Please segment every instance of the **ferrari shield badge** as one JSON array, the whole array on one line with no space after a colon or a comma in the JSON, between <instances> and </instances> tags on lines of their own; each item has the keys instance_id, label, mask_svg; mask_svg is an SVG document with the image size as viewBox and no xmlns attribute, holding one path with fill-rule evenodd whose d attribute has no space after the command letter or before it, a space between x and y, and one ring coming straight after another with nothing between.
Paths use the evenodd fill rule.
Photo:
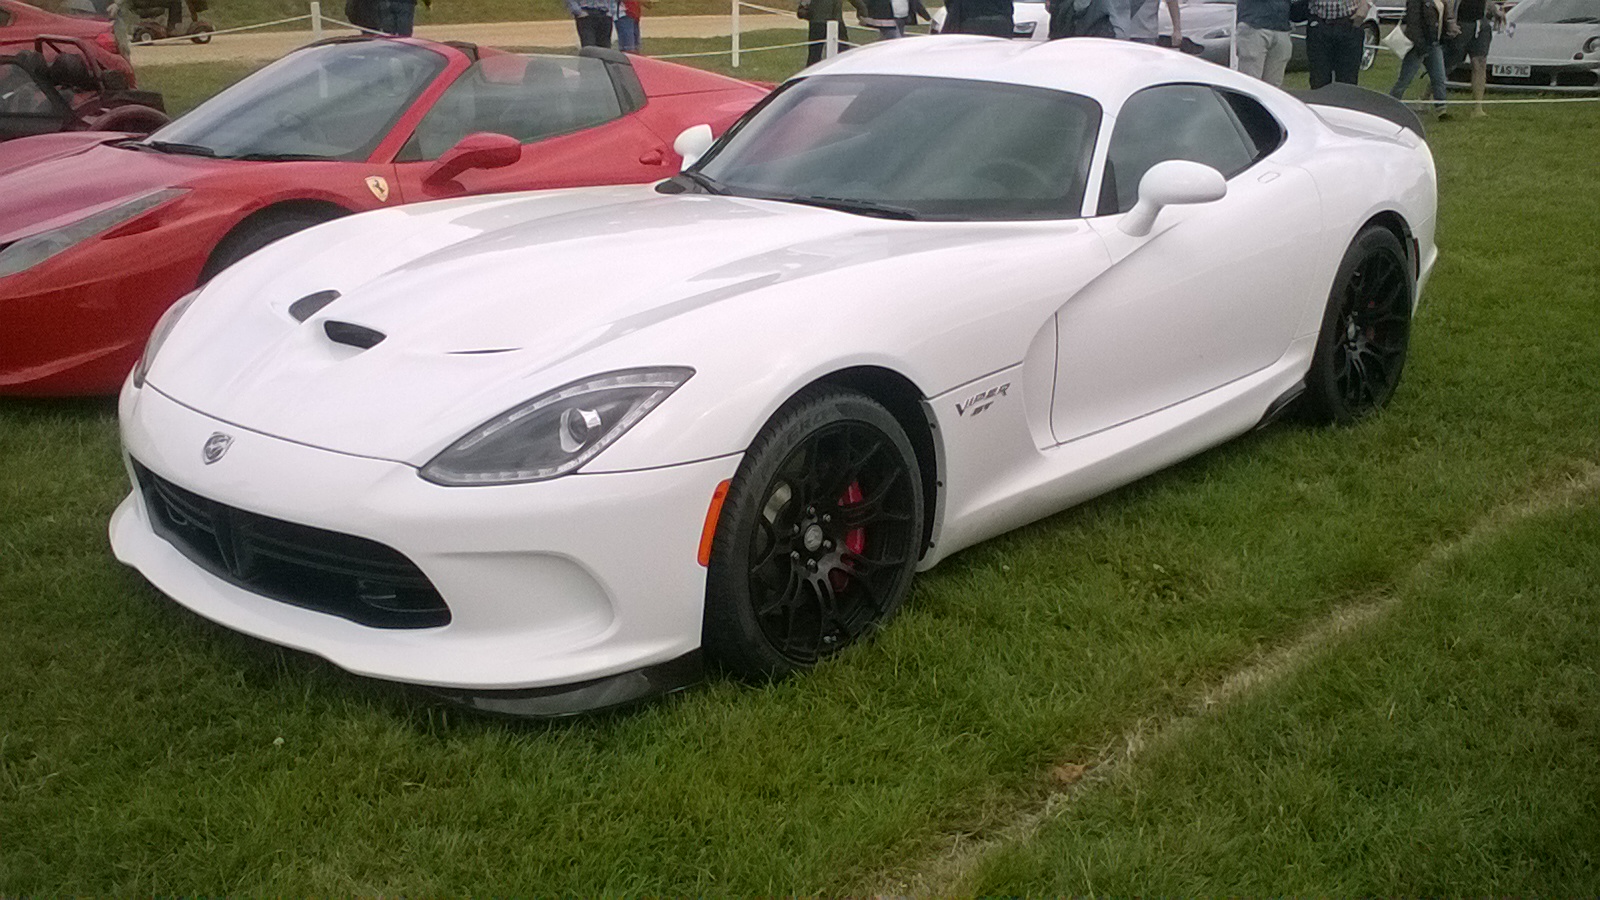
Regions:
<instances>
[{"instance_id":1,"label":"ferrari shield badge","mask_svg":"<svg viewBox=\"0 0 1600 900\"><path fill-rule=\"evenodd\" d=\"M390 190L388 185L386 179L380 176L373 175L366 177L365 181L366 185L379 202L386 202L390 194Z\"/></svg>"}]
</instances>

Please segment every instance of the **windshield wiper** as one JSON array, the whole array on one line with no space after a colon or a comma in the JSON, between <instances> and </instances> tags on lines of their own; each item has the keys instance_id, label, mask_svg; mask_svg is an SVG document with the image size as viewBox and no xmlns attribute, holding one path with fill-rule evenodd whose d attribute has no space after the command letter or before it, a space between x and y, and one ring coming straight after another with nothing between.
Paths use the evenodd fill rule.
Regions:
<instances>
[{"instance_id":1,"label":"windshield wiper","mask_svg":"<svg viewBox=\"0 0 1600 900\"><path fill-rule=\"evenodd\" d=\"M292 153L271 153L257 152L225 157L232 160L251 161L326 161L332 158L324 155Z\"/></svg>"},{"instance_id":2,"label":"windshield wiper","mask_svg":"<svg viewBox=\"0 0 1600 900\"><path fill-rule=\"evenodd\" d=\"M868 200L820 196L794 195L792 196L774 196L763 199L769 199L885 218L905 220L918 220L921 214L911 209Z\"/></svg>"},{"instance_id":3,"label":"windshield wiper","mask_svg":"<svg viewBox=\"0 0 1600 900\"><path fill-rule=\"evenodd\" d=\"M218 154L212 148L201 145L166 141L146 140L137 144L160 152L167 153L215 158Z\"/></svg>"}]
</instances>

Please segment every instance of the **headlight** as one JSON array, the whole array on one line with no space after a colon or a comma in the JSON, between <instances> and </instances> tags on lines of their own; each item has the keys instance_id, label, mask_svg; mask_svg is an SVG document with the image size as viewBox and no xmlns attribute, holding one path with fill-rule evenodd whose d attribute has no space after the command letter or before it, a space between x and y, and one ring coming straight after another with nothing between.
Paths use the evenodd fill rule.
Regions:
<instances>
[{"instance_id":1,"label":"headlight","mask_svg":"<svg viewBox=\"0 0 1600 900\"><path fill-rule=\"evenodd\" d=\"M149 368L160 349L178 320L199 295L201 290L196 289L183 297L175 303L159 318L132 373L132 379L134 387L142 387Z\"/></svg>"},{"instance_id":2,"label":"headlight","mask_svg":"<svg viewBox=\"0 0 1600 900\"><path fill-rule=\"evenodd\" d=\"M185 189L162 189L137 197L64 226L17 240L0 249L0 278L26 270L60 253L85 240L123 223L185 193Z\"/></svg>"},{"instance_id":3,"label":"headlight","mask_svg":"<svg viewBox=\"0 0 1600 900\"><path fill-rule=\"evenodd\" d=\"M1037 23L1033 22L1014 23L1014 37L1031 37L1035 32Z\"/></svg>"},{"instance_id":4,"label":"headlight","mask_svg":"<svg viewBox=\"0 0 1600 900\"><path fill-rule=\"evenodd\" d=\"M611 372L566 385L520 405L482 424L444 450L421 469L422 478L446 486L494 485L546 480L570 473L588 462L621 436L693 375L690 368L667 367Z\"/></svg>"}]
</instances>

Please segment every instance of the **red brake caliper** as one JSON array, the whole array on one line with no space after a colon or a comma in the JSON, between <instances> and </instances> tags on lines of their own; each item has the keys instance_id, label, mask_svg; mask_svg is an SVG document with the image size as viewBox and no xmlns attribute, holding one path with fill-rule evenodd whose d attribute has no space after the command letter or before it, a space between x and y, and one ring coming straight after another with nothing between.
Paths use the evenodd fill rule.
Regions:
<instances>
[{"instance_id":1,"label":"red brake caliper","mask_svg":"<svg viewBox=\"0 0 1600 900\"><path fill-rule=\"evenodd\" d=\"M860 556L865 549L865 528L857 527L846 533L843 539L844 546L853 554ZM858 482L852 482L845 490L840 499L840 508L847 508L860 503L864 498ZM830 581L835 591L842 591L849 584L849 574L841 569L834 569L830 574Z\"/></svg>"}]
</instances>

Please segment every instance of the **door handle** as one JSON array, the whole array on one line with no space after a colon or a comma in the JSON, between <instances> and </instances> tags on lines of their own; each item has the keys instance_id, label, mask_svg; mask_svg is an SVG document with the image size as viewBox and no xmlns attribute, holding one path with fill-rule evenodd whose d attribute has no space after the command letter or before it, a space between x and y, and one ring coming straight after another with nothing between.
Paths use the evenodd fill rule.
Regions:
<instances>
[{"instance_id":1,"label":"door handle","mask_svg":"<svg viewBox=\"0 0 1600 900\"><path fill-rule=\"evenodd\" d=\"M639 163L646 165L663 165L665 157L662 148L656 148L646 152L639 157Z\"/></svg>"}]
</instances>

